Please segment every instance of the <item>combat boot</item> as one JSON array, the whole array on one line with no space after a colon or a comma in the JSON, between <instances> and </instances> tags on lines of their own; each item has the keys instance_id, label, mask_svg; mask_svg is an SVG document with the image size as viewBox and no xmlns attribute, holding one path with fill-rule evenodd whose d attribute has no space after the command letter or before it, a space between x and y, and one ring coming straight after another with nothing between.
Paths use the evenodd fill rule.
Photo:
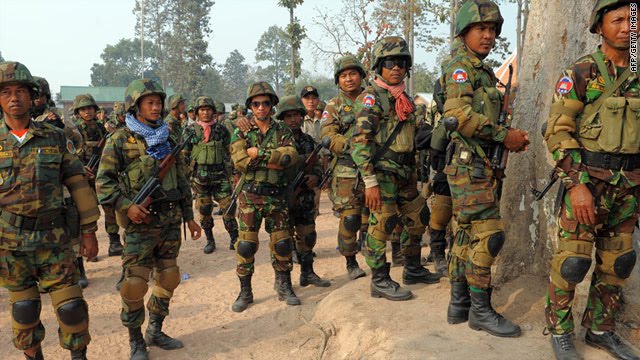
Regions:
<instances>
[{"instance_id":1,"label":"combat boot","mask_svg":"<svg viewBox=\"0 0 640 360\"><path fill-rule=\"evenodd\" d=\"M447 311L447 322L450 324L459 324L467 321L468 319L471 302L468 284L465 280L461 282L451 282L451 291L450 300Z\"/></svg>"},{"instance_id":2,"label":"combat boot","mask_svg":"<svg viewBox=\"0 0 640 360\"><path fill-rule=\"evenodd\" d=\"M412 296L412 292L408 289L400 287L399 283L392 280L389 273L390 271L390 264L385 262L385 265L378 269L372 269L371 294L372 297L383 298L394 301L401 301L410 299Z\"/></svg>"},{"instance_id":3,"label":"combat boot","mask_svg":"<svg viewBox=\"0 0 640 360\"><path fill-rule=\"evenodd\" d=\"M443 276L447 276L448 270L448 263L446 259L445 252L446 242L438 243L432 243L430 249L430 253L429 255L432 259L433 264L434 262L435 271Z\"/></svg>"},{"instance_id":4,"label":"combat boot","mask_svg":"<svg viewBox=\"0 0 640 360\"><path fill-rule=\"evenodd\" d=\"M561 335L551 335L551 342L552 348L554 352L556 360L581 360L581 358L578 354L574 345L573 338L573 334L568 333Z\"/></svg>"},{"instance_id":5,"label":"combat boot","mask_svg":"<svg viewBox=\"0 0 640 360\"><path fill-rule=\"evenodd\" d=\"M471 304L468 321L469 328L476 330L483 330L495 336L502 337L518 337L521 333L520 327L498 313L492 308L491 301L491 289L479 292L475 291L470 291Z\"/></svg>"},{"instance_id":6,"label":"combat boot","mask_svg":"<svg viewBox=\"0 0 640 360\"><path fill-rule=\"evenodd\" d=\"M420 283L431 284L438 283L442 275L436 273L432 273L427 269L423 267L420 261L420 255L405 256L404 261L405 265L403 271L403 284L408 285Z\"/></svg>"},{"instance_id":7,"label":"combat boot","mask_svg":"<svg viewBox=\"0 0 640 360\"><path fill-rule=\"evenodd\" d=\"M391 242L392 252L392 264L394 267L397 266L404 266L405 264L405 260L402 254L402 251L400 242Z\"/></svg>"},{"instance_id":8,"label":"combat boot","mask_svg":"<svg viewBox=\"0 0 640 360\"><path fill-rule=\"evenodd\" d=\"M38 345L38 346L35 353L33 357L28 355L25 353L24 353L26 360L44 360L42 349L40 345Z\"/></svg>"},{"instance_id":9,"label":"combat boot","mask_svg":"<svg viewBox=\"0 0 640 360\"><path fill-rule=\"evenodd\" d=\"M240 292L238 296L232 306L232 311L237 312L243 312L248 307L250 303L253 303L253 297L251 279L252 281L252 275L248 275L239 277L241 288Z\"/></svg>"},{"instance_id":10,"label":"combat boot","mask_svg":"<svg viewBox=\"0 0 640 360\"><path fill-rule=\"evenodd\" d=\"M601 335L594 334L591 330L587 330L585 338L586 344L604 350L617 359L626 360L640 360L640 359L629 346L622 342L622 340L612 331L605 332Z\"/></svg>"},{"instance_id":11,"label":"combat boot","mask_svg":"<svg viewBox=\"0 0 640 360\"><path fill-rule=\"evenodd\" d=\"M282 272L280 271L276 271L276 283L278 296L278 300L282 301L286 300L287 305L300 305L301 303L300 299L297 297L292 288L291 275L289 271Z\"/></svg>"},{"instance_id":12,"label":"combat boot","mask_svg":"<svg viewBox=\"0 0 640 360\"><path fill-rule=\"evenodd\" d=\"M312 252L306 253L299 253L298 257L300 261L301 268L300 279L300 286L305 287L310 284L314 285L318 287L328 287L331 285L330 281L321 278L314 272L313 265L314 261Z\"/></svg>"},{"instance_id":13,"label":"combat boot","mask_svg":"<svg viewBox=\"0 0 640 360\"><path fill-rule=\"evenodd\" d=\"M71 360L87 360L86 353L87 353L87 349L85 346L84 348L76 350L71 350Z\"/></svg>"},{"instance_id":14,"label":"combat boot","mask_svg":"<svg viewBox=\"0 0 640 360\"><path fill-rule=\"evenodd\" d=\"M179 340L171 337L162 332L163 321L165 317L161 315L155 314L150 313L148 326L145 335L145 339L146 343L150 346L156 346L164 350L171 350L183 348L183 343Z\"/></svg>"},{"instance_id":15,"label":"combat boot","mask_svg":"<svg viewBox=\"0 0 640 360\"><path fill-rule=\"evenodd\" d=\"M128 328L129 333L130 349L130 360L148 360L148 354L146 344L144 339L142 335L141 328L137 327L138 328Z\"/></svg>"},{"instance_id":16,"label":"combat boot","mask_svg":"<svg viewBox=\"0 0 640 360\"><path fill-rule=\"evenodd\" d=\"M80 277L79 275L78 285L80 285L83 289L87 287L88 285L88 280L86 276L83 261L83 257L78 257L76 263L78 270Z\"/></svg>"},{"instance_id":17,"label":"combat boot","mask_svg":"<svg viewBox=\"0 0 640 360\"><path fill-rule=\"evenodd\" d=\"M210 254L214 252L216 248L215 240L213 234L212 228L208 228L204 230L206 236L207 242L202 251L206 254Z\"/></svg>"},{"instance_id":18,"label":"combat boot","mask_svg":"<svg viewBox=\"0 0 640 360\"><path fill-rule=\"evenodd\" d=\"M118 233L109 233L109 242L108 255L109 257L122 255L123 251L123 247L120 241L120 237Z\"/></svg>"},{"instance_id":19,"label":"combat boot","mask_svg":"<svg viewBox=\"0 0 640 360\"><path fill-rule=\"evenodd\" d=\"M354 280L366 276L366 273L360 268L355 255L351 255L353 256L345 256L346 260L346 266L348 273L348 277L350 280Z\"/></svg>"}]
</instances>

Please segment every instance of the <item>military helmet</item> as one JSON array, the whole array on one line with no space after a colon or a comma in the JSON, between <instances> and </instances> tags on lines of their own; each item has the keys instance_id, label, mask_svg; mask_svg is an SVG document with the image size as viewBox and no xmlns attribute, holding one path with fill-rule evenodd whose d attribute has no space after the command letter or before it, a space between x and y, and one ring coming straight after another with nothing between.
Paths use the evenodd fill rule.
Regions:
<instances>
[{"instance_id":1,"label":"military helmet","mask_svg":"<svg viewBox=\"0 0 640 360\"><path fill-rule=\"evenodd\" d=\"M391 36L380 39L374 46L371 69L376 70L383 59L390 57L402 57L409 61L409 67L412 67L412 56L406 41L402 37L396 36Z\"/></svg>"},{"instance_id":2,"label":"military helmet","mask_svg":"<svg viewBox=\"0 0 640 360\"><path fill-rule=\"evenodd\" d=\"M216 113L216 109L214 101L211 97L205 96L200 96L202 97L198 97L195 101L194 110L197 113L200 107L209 107L214 111L212 112Z\"/></svg>"},{"instance_id":3,"label":"military helmet","mask_svg":"<svg viewBox=\"0 0 640 360\"><path fill-rule=\"evenodd\" d=\"M342 71L349 69L354 69L358 70L364 80L366 76L366 72L361 62L353 55L345 55L335 60L334 65L334 76L335 84L339 84L338 83L339 76Z\"/></svg>"},{"instance_id":4,"label":"military helmet","mask_svg":"<svg viewBox=\"0 0 640 360\"><path fill-rule=\"evenodd\" d=\"M100 110L95 101L95 100L92 95L87 93L88 94L81 94L76 96L74 100L73 105L74 114L77 114L78 110L82 108L92 106L95 110L96 112Z\"/></svg>"},{"instance_id":5,"label":"military helmet","mask_svg":"<svg viewBox=\"0 0 640 360\"><path fill-rule=\"evenodd\" d=\"M142 97L153 94L159 95L161 97L161 101L164 103L166 96L164 89L156 81L149 79L137 79L132 81L127 87L125 93L125 109L127 112L134 111L134 108Z\"/></svg>"},{"instance_id":6,"label":"military helmet","mask_svg":"<svg viewBox=\"0 0 640 360\"><path fill-rule=\"evenodd\" d=\"M116 115L124 115L125 113L124 107L124 103L122 102L114 102L113 109L113 113Z\"/></svg>"},{"instance_id":7,"label":"military helmet","mask_svg":"<svg viewBox=\"0 0 640 360\"><path fill-rule=\"evenodd\" d=\"M39 90L39 84L35 81L27 67L19 62L8 61L6 62L0 62L0 87L7 85L18 83L24 84L28 86L33 96L37 95Z\"/></svg>"},{"instance_id":8,"label":"military helmet","mask_svg":"<svg viewBox=\"0 0 640 360\"><path fill-rule=\"evenodd\" d=\"M169 109L173 109L177 108L181 101L182 102L187 100L182 96L182 94L177 93L175 94L174 94L168 98L168 104L167 104Z\"/></svg>"},{"instance_id":9,"label":"military helmet","mask_svg":"<svg viewBox=\"0 0 640 360\"><path fill-rule=\"evenodd\" d=\"M590 25L590 29L589 27L590 32L595 34L597 31L597 27L601 20L606 10L617 5L621 6L629 4L632 1L628 0L598 0L595 5L592 11Z\"/></svg>"},{"instance_id":10,"label":"military helmet","mask_svg":"<svg viewBox=\"0 0 640 360\"><path fill-rule=\"evenodd\" d=\"M221 113L222 114L226 113L226 108L224 103L220 101L214 101L215 106L216 110L217 113Z\"/></svg>"},{"instance_id":11,"label":"military helmet","mask_svg":"<svg viewBox=\"0 0 640 360\"><path fill-rule=\"evenodd\" d=\"M303 117L307 113L303 103L299 97L295 95L290 95L282 98L280 102L280 106L278 106L278 111L276 115L276 118L283 121L285 112L290 111L298 111Z\"/></svg>"},{"instance_id":12,"label":"military helmet","mask_svg":"<svg viewBox=\"0 0 640 360\"><path fill-rule=\"evenodd\" d=\"M48 82L45 78L37 76L33 76L34 81L38 84L39 91L38 92L39 96L45 95L48 102L51 98L51 95L49 83Z\"/></svg>"},{"instance_id":13,"label":"military helmet","mask_svg":"<svg viewBox=\"0 0 640 360\"><path fill-rule=\"evenodd\" d=\"M234 103L233 105L232 103L231 109L232 111L236 111L240 105L239 103Z\"/></svg>"},{"instance_id":14,"label":"military helmet","mask_svg":"<svg viewBox=\"0 0 640 360\"><path fill-rule=\"evenodd\" d=\"M458 11L456 15L455 36L460 36L471 24L486 22L492 22L496 24L496 36L500 35L504 20L501 15L500 10L497 4L490 0L470 0L463 4Z\"/></svg>"},{"instance_id":15,"label":"military helmet","mask_svg":"<svg viewBox=\"0 0 640 360\"><path fill-rule=\"evenodd\" d=\"M186 110L188 112L193 112L194 110L194 101L192 100L193 101L189 101L187 105Z\"/></svg>"},{"instance_id":16,"label":"military helmet","mask_svg":"<svg viewBox=\"0 0 640 360\"><path fill-rule=\"evenodd\" d=\"M262 82L258 82L254 83L248 87L247 92L247 96L245 104L246 108L250 108L251 99L256 96L262 95L266 95L271 98L272 106L276 106L279 102L279 98L274 90L271 85L264 81Z\"/></svg>"}]
</instances>

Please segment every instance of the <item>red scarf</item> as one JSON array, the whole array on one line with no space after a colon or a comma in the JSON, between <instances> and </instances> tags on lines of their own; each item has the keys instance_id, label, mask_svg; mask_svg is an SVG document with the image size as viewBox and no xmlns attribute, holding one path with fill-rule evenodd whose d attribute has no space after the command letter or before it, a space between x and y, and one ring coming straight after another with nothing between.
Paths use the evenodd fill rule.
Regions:
<instances>
[{"instance_id":1,"label":"red scarf","mask_svg":"<svg viewBox=\"0 0 640 360\"><path fill-rule=\"evenodd\" d=\"M390 92L392 96L396 99L395 109L400 121L405 121L410 113L412 113L415 109L414 105L409 98L405 92L406 85L404 81L397 85L393 86L386 83L380 78L376 77L373 82L380 87Z\"/></svg>"},{"instance_id":2,"label":"red scarf","mask_svg":"<svg viewBox=\"0 0 640 360\"><path fill-rule=\"evenodd\" d=\"M216 122L217 121L213 120L210 122L204 122L200 120L197 120L197 124L198 124L203 128L204 134L204 142L208 142L211 134L211 128Z\"/></svg>"}]
</instances>

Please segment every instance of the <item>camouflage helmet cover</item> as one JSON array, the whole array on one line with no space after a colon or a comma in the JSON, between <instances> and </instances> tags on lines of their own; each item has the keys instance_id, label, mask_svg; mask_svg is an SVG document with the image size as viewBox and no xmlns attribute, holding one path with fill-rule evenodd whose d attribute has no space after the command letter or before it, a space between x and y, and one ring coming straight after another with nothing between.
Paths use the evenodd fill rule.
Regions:
<instances>
[{"instance_id":1,"label":"camouflage helmet cover","mask_svg":"<svg viewBox=\"0 0 640 360\"><path fill-rule=\"evenodd\" d=\"M618 5L621 6L629 4L632 1L628 0L598 0L595 5L592 11L590 25L590 29L589 27L590 32L596 34L598 25L602 19L602 17L606 11L613 7Z\"/></svg>"},{"instance_id":2,"label":"camouflage helmet cover","mask_svg":"<svg viewBox=\"0 0 640 360\"><path fill-rule=\"evenodd\" d=\"M125 93L125 111L132 111L137 104L139 100L143 97L147 95L156 94L160 96L163 103L164 103L166 96L164 89L156 81L149 79L136 79L131 82L127 87Z\"/></svg>"},{"instance_id":3,"label":"camouflage helmet cover","mask_svg":"<svg viewBox=\"0 0 640 360\"><path fill-rule=\"evenodd\" d=\"M239 106L241 105L237 103L233 103L235 104L232 104L231 109L232 111L236 111L238 107Z\"/></svg>"},{"instance_id":4,"label":"camouflage helmet cover","mask_svg":"<svg viewBox=\"0 0 640 360\"><path fill-rule=\"evenodd\" d=\"M116 115L123 115L125 114L124 103L122 102L114 102L113 109L113 113Z\"/></svg>"},{"instance_id":5,"label":"camouflage helmet cover","mask_svg":"<svg viewBox=\"0 0 640 360\"><path fill-rule=\"evenodd\" d=\"M497 4L490 0L471 0L463 4L458 11L456 15L455 36L460 36L471 24L486 22L491 22L496 24L496 36L500 35L504 20L501 15L500 10Z\"/></svg>"},{"instance_id":6,"label":"camouflage helmet cover","mask_svg":"<svg viewBox=\"0 0 640 360\"><path fill-rule=\"evenodd\" d=\"M345 55L335 60L334 65L334 76L335 84L338 84L338 79L341 72L348 69L355 69L359 71L363 79L366 77L366 72L361 62L353 55Z\"/></svg>"},{"instance_id":7,"label":"camouflage helmet cover","mask_svg":"<svg viewBox=\"0 0 640 360\"><path fill-rule=\"evenodd\" d=\"M247 90L247 96L246 100L245 105L248 109L250 107L251 99L254 97L261 95L266 95L271 98L272 106L276 106L279 102L279 98L274 90L271 85L266 82L257 82L250 85Z\"/></svg>"},{"instance_id":8,"label":"camouflage helmet cover","mask_svg":"<svg viewBox=\"0 0 640 360\"><path fill-rule=\"evenodd\" d=\"M396 36L391 36L380 39L374 46L371 69L373 70L377 69L382 60L388 57L401 57L406 58L409 62L409 67L412 67L412 56L406 41L402 37Z\"/></svg>"},{"instance_id":9,"label":"camouflage helmet cover","mask_svg":"<svg viewBox=\"0 0 640 360\"><path fill-rule=\"evenodd\" d=\"M95 100L92 95L87 93L88 94L81 94L76 96L74 100L73 105L74 114L77 114L78 110L82 108L92 106L95 110L96 112L100 110L95 101Z\"/></svg>"},{"instance_id":10,"label":"camouflage helmet cover","mask_svg":"<svg viewBox=\"0 0 640 360\"><path fill-rule=\"evenodd\" d=\"M34 96L39 92L39 84L35 81L27 67L19 62L8 61L6 62L0 62L0 87L11 84L20 83L27 85Z\"/></svg>"},{"instance_id":11,"label":"camouflage helmet cover","mask_svg":"<svg viewBox=\"0 0 640 360\"><path fill-rule=\"evenodd\" d=\"M169 109L173 109L177 108L180 103L186 101L186 99L181 95L183 94L176 93L169 97L168 102L168 107Z\"/></svg>"},{"instance_id":12,"label":"camouflage helmet cover","mask_svg":"<svg viewBox=\"0 0 640 360\"><path fill-rule=\"evenodd\" d=\"M226 113L226 107L224 103L220 101L214 101L215 106L217 114L218 113L222 113L222 114Z\"/></svg>"},{"instance_id":13,"label":"camouflage helmet cover","mask_svg":"<svg viewBox=\"0 0 640 360\"><path fill-rule=\"evenodd\" d=\"M298 96L294 95L290 95L282 98L278 107L278 111L276 115L276 119L283 120L284 118L284 114L288 111L298 111L303 117L307 112L301 100Z\"/></svg>"},{"instance_id":14,"label":"camouflage helmet cover","mask_svg":"<svg viewBox=\"0 0 640 360\"><path fill-rule=\"evenodd\" d=\"M38 84L39 92L38 90L39 96L46 96L49 101L51 97L50 87L48 82L45 78L37 76L33 76L34 81Z\"/></svg>"},{"instance_id":15,"label":"camouflage helmet cover","mask_svg":"<svg viewBox=\"0 0 640 360\"><path fill-rule=\"evenodd\" d=\"M211 97L205 96L200 96L202 97L198 97L195 101L194 109L196 113L198 112L199 108L204 107L209 107L214 111L212 112L216 113L216 109L214 101Z\"/></svg>"},{"instance_id":16,"label":"camouflage helmet cover","mask_svg":"<svg viewBox=\"0 0 640 360\"><path fill-rule=\"evenodd\" d=\"M186 110L188 112L193 112L194 110L194 101L192 100L193 101L189 101L187 105Z\"/></svg>"}]
</instances>

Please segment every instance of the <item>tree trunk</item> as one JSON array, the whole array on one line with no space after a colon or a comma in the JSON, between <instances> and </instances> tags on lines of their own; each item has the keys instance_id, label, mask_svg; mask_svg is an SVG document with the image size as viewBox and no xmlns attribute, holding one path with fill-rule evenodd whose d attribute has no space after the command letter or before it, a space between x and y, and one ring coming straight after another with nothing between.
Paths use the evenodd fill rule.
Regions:
<instances>
[{"instance_id":1,"label":"tree trunk","mask_svg":"<svg viewBox=\"0 0 640 360\"><path fill-rule=\"evenodd\" d=\"M291 60L290 73L291 83L295 89L295 78L296 58L296 50L294 47L294 42L293 35L291 32L290 34L291 56ZM292 30L292 28L294 24L294 8L292 5L289 9L290 15L290 27Z\"/></svg>"},{"instance_id":2,"label":"tree trunk","mask_svg":"<svg viewBox=\"0 0 640 360\"><path fill-rule=\"evenodd\" d=\"M496 283L503 283L524 274L548 276L550 259L557 245L557 229L554 208L557 185L540 202L535 202L530 191L530 183L540 188L547 184L552 162L541 135L541 126L547 118L556 83L562 71L582 56L595 50L600 40L588 31L590 14L595 0L568 0L560 2L555 0L539 0L531 3L530 13L527 21L526 36L522 58L518 71L518 81L520 85L517 96L512 126L528 131L531 142L529 150L523 154L510 154L507 175L503 188L501 211L505 218L507 241L501 253L496 276ZM636 269L625 292L627 303L624 316L628 323L637 322L640 311L640 271ZM638 330L632 335L637 339Z\"/></svg>"}]
</instances>

